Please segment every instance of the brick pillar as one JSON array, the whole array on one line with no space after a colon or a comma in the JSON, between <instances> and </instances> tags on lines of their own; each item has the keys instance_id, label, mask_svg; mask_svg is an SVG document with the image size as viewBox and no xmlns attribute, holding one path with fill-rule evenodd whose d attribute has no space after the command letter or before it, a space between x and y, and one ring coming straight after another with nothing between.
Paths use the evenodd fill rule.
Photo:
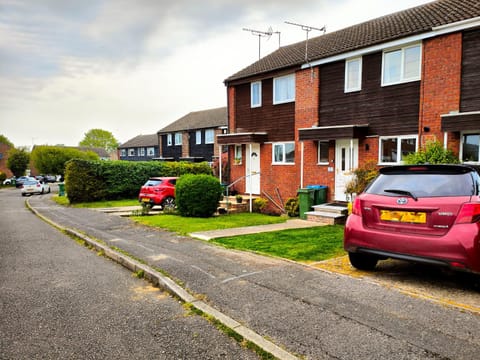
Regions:
<instances>
[{"instance_id":1,"label":"brick pillar","mask_svg":"<svg viewBox=\"0 0 480 360\"><path fill-rule=\"evenodd\" d=\"M430 140L443 142L444 136L441 130L441 115L449 113L451 111L458 111L460 107L461 73L462 49L462 33L456 33L424 41L423 47L422 66L422 73L419 123L420 145L424 146L426 142ZM454 142L451 142L448 147L456 146Z\"/></svg>"},{"instance_id":2,"label":"brick pillar","mask_svg":"<svg viewBox=\"0 0 480 360\"><path fill-rule=\"evenodd\" d=\"M183 133L182 131L182 157L187 158L185 157L190 157L190 154L189 149L190 151L189 144L189 133L188 131L184 131Z\"/></svg>"}]
</instances>

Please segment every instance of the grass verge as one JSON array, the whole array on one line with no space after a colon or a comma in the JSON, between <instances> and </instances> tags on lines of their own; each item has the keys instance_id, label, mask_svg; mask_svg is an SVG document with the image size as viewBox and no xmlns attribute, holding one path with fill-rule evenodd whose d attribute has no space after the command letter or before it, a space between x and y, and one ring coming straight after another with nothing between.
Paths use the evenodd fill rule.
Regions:
<instances>
[{"instance_id":1,"label":"grass verge","mask_svg":"<svg viewBox=\"0 0 480 360\"><path fill-rule=\"evenodd\" d=\"M343 231L344 227L340 225L330 225L326 226L298 229L292 229L273 232L269 232L215 239L210 240L227 248L252 251L259 253L306 263L321 261L331 258L345 255L343 248Z\"/></svg>"},{"instance_id":2,"label":"grass verge","mask_svg":"<svg viewBox=\"0 0 480 360\"><path fill-rule=\"evenodd\" d=\"M287 218L271 216L257 213L237 213L208 218L196 218L182 217L177 215L165 214L157 216L139 217L131 217L134 221L148 226L157 227L183 235L195 232L249 226L270 224L286 222Z\"/></svg>"},{"instance_id":3,"label":"grass verge","mask_svg":"<svg viewBox=\"0 0 480 360\"><path fill-rule=\"evenodd\" d=\"M61 205L70 206L78 208L103 208L114 207L131 206L135 206L139 205L138 199L125 199L117 200L99 201L95 202L79 203L71 205L68 199L68 197L56 195L52 197L55 202Z\"/></svg>"}]
</instances>

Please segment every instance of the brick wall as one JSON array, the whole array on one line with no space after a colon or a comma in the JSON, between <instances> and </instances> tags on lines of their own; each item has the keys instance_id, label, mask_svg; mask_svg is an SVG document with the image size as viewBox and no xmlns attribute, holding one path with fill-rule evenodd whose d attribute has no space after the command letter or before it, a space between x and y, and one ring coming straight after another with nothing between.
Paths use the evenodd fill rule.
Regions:
<instances>
[{"instance_id":1,"label":"brick wall","mask_svg":"<svg viewBox=\"0 0 480 360\"><path fill-rule=\"evenodd\" d=\"M6 174L7 178L13 176L12 172L7 168L7 165L8 153L11 147L9 145L2 143L0 143L0 155L1 153L0 162L0 170L1 172Z\"/></svg>"},{"instance_id":2,"label":"brick wall","mask_svg":"<svg viewBox=\"0 0 480 360\"><path fill-rule=\"evenodd\" d=\"M183 131L182 134L182 155L180 155L184 158L186 158L190 157L189 135L189 132L187 131Z\"/></svg>"},{"instance_id":3,"label":"brick wall","mask_svg":"<svg viewBox=\"0 0 480 360\"><path fill-rule=\"evenodd\" d=\"M444 136L441 130L441 120L440 115L459 110L460 104L461 76L462 46L462 33L458 33L439 37L425 41L423 45L422 63L422 74L420 108L419 123L420 145L424 145L427 140L437 140L443 143ZM458 139L451 138L452 142L449 142L449 149L453 146L458 146ZM430 128L428 132L424 131L426 127Z\"/></svg>"}]
</instances>

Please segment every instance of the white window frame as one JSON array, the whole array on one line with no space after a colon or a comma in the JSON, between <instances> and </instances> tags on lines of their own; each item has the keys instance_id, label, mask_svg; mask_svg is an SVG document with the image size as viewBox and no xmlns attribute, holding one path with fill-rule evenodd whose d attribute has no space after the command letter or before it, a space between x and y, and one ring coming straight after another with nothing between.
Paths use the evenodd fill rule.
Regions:
<instances>
[{"instance_id":1,"label":"white window frame","mask_svg":"<svg viewBox=\"0 0 480 360\"><path fill-rule=\"evenodd\" d=\"M175 135L175 139L174 137L175 143L175 145L182 145L182 133L180 132L176 132Z\"/></svg>"},{"instance_id":2,"label":"white window frame","mask_svg":"<svg viewBox=\"0 0 480 360\"><path fill-rule=\"evenodd\" d=\"M172 138L172 134L170 133L168 134L167 135L167 146L172 146L173 144Z\"/></svg>"},{"instance_id":3,"label":"white window frame","mask_svg":"<svg viewBox=\"0 0 480 360\"><path fill-rule=\"evenodd\" d=\"M474 131L462 132L461 135L460 148L459 155L459 159L462 163L469 164L479 164L480 162L480 153L478 155L478 161L463 161L463 160L464 137L467 135L480 135L480 130L478 131ZM480 152L480 148L479 151Z\"/></svg>"},{"instance_id":4,"label":"white window frame","mask_svg":"<svg viewBox=\"0 0 480 360\"><path fill-rule=\"evenodd\" d=\"M317 146L317 164L320 165L328 165L329 163L328 159L329 145L329 141L320 141L319 139ZM321 144L326 144L327 150L327 160L325 161L321 161Z\"/></svg>"},{"instance_id":5,"label":"white window frame","mask_svg":"<svg viewBox=\"0 0 480 360\"><path fill-rule=\"evenodd\" d=\"M205 144L213 144L215 141L215 133L214 129L206 129L205 132Z\"/></svg>"},{"instance_id":6,"label":"white window frame","mask_svg":"<svg viewBox=\"0 0 480 360\"><path fill-rule=\"evenodd\" d=\"M381 165L390 165L403 164L403 162L401 158L401 153L402 155L401 148L402 140L410 139L414 139L415 141L415 152L419 151L418 150L418 135L402 135L400 136L385 136L379 137L379 142L378 163ZM390 161L390 162L382 162L383 146L382 141L386 140L390 140L388 139L396 139L397 141L397 161L395 162Z\"/></svg>"},{"instance_id":7,"label":"white window frame","mask_svg":"<svg viewBox=\"0 0 480 360\"><path fill-rule=\"evenodd\" d=\"M147 156L155 156L155 148L153 147L148 147L147 150Z\"/></svg>"},{"instance_id":8,"label":"white window frame","mask_svg":"<svg viewBox=\"0 0 480 360\"><path fill-rule=\"evenodd\" d=\"M388 49L383 51L382 61L381 86L387 86L399 84L408 82L417 81L421 79L422 55L422 43L416 43L404 47ZM390 54L395 52L400 52L401 57L400 64L400 71L399 80L385 82L385 75L386 55ZM405 52L409 49L415 48L417 47L419 48L418 71L418 75L407 78L405 75Z\"/></svg>"},{"instance_id":9,"label":"white window frame","mask_svg":"<svg viewBox=\"0 0 480 360\"><path fill-rule=\"evenodd\" d=\"M243 150L242 145L235 145L234 163L236 165L241 165L242 163L243 154Z\"/></svg>"},{"instance_id":10,"label":"white window frame","mask_svg":"<svg viewBox=\"0 0 480 360\"><path fill-rule=\"evenodd\" d=\"M128 156L131 157L135 156L135 148L129 148L128 151Z\"/></svg>"},{"instance_id":11,"label":"white window frame","mask_svg":"<svg viewBox=\"0 0 480 360\"><path fill-rule=\"evenodd\" d=\"M125 149L121 149L120 154L121 157L126 157L127 155L127 150Z\"/></svg>"},{"instance_id":12,"label":"white window frame","mask_svg":"<svg viewBox=\"0 0 480 360\"><path fill-rule=\"evenodd\" d=\"M273 104L281 104L295 101L295 74L289 74L289 75L278 77L273 79ZM287 94L281 94L277 88L282 81L287 81ZM277 96L284 95L286 96L277 100ZM292 85L292 89L289 91L288 85Z\"/></svg>"},{"instance_id":13,"label":"white window frame","mask_svg":"<svg viewBox=\"0 0 480 360\"><path fill-rule=\"evenodd\" d=\"M202 144L202 132L201 130L197 130L195 133L196 141L196 145L198 145Z\"/></svg>"},{"instance_id":14,"label":"white window frame","mask_svg":"<svg viewBox=\"0 0 480 360\"><path fill-rule=\"evenodd\" d=\"M143 147L139 148L137 150L137 156L145 156L145 148Z\"/></svg>"},{"instance_id":15,"label":"white window frame","mask_svg":"<svg viewBox=\"0 0 480 360\"><path fill-rule=\"evenodd\" d=\"M362 88L362 57L356 57L358 58L353 58L345 60L345 78L344 89L345 93L350 92L360 91ZM358 73L356 77L356 81L355 86L349 87L350 79L350 74L349 70L353 63L358 63Z\"/></svg>"},{"instance_id":16,"label":"white window frame","mask_svg":"<svg viewBox=\"0 0 480 360\"><path fill-rule=\"evenodd\" d=\"M260 81L255 81L257 82L252 82L250 87L251 93L251 108L261 107L262 105L262 82ZM256 103L254 94L258 94L258 99Z\"/></svg>"},{"instance_id":17,"label":"white window frame","mask_svg":"<svg viewBox=\"0 0 480 360\"><path fill-rule=\"evenodd\" d=\"M280 142L276 143L272 143L272 164L275 165L295 165L295 142ZM287 162L286 157L286 145L293 145L294 154L294 158L292 162ZM275 158L275 150L278 146L282 148L282 160L280 161L276 161Z\"/></svg>"}]
</instances>

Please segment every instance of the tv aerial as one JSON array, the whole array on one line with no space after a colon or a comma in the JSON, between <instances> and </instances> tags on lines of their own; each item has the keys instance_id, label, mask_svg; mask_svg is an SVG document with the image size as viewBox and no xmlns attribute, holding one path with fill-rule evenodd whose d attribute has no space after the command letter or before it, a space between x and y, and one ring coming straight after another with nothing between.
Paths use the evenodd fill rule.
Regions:
<instances>
[{"instance_id":1,"label":"tv aerial","mask_svg":"<svg viewBox=\"0 0 480 360\"><path fill-rule=\"evenodd\" d=\"M267 41L270 39L273 34L278 34L278 45L280 48L280 32L278 31L273 31L272 27L268 27L270 28L266 31L263 31L246 28L243 28L244 31L250 31L252 35L257 36L258 36L258 52L259 60L261 57L261 38L263 37L267 37Z\"/></svg>"},{"instance_id":2,"label":"tv aerial","mask_svg":"<svg viewBox=\"0 0 480 360\"><path fill-rule=\"evenodd\" d=\"M309 32L313 30L320 31L324 34L326 33L326 26L321 27L323 28L318 28L306 25L285 21L286 24L297 26L301 28L302 30L306 32L305 52L305 62L308 63L308 48Z\"/></svg>"}]
</instances>

